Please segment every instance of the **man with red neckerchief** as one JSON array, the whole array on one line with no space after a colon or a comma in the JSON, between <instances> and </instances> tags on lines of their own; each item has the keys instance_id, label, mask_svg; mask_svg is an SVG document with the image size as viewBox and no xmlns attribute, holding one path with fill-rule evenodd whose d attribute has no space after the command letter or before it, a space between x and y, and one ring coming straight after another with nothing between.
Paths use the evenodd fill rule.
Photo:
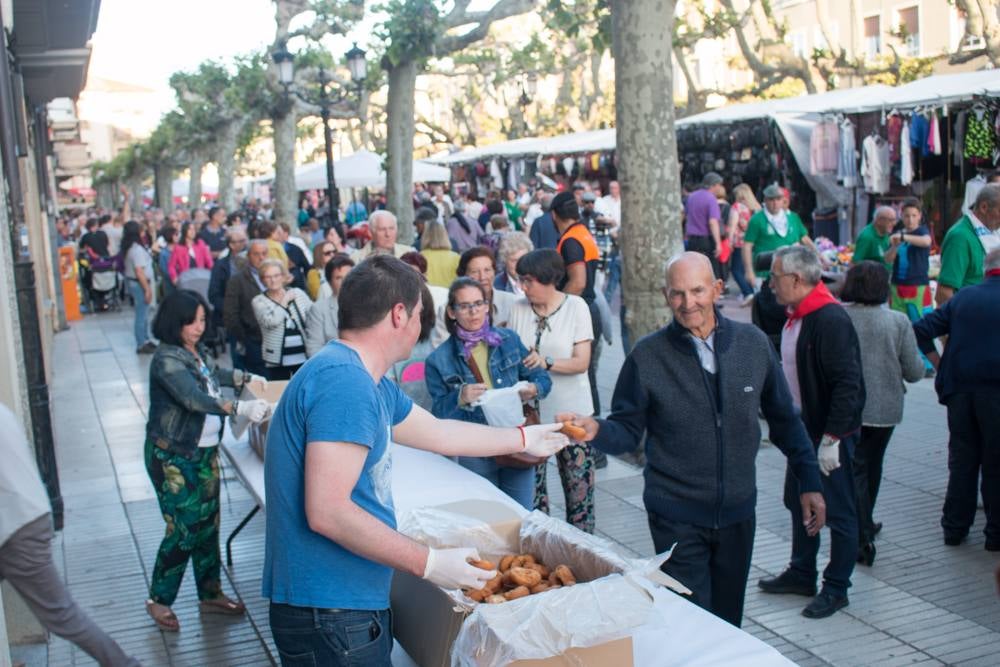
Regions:
<instances>
[{"instance_id":1,"label":"man with red neckerchief","mask_svg":"<svg viewBox=\"0 0 1000 667\"><path fill-rule=\"evenodd\" d=\"M852 457L860 429L865 397L858 338L850 318L822 282L819 256L806 246L788 246L776 250L772 264L770 281L778 302L786 307L788 318L781 335L782 366L795 404L817 452L831 538L830 562L824 571L822 589L816 594L817 558L821 538L808 534L802 520L797 480L790 470L786 472L784 500L793 517L793 537L791 563L781 575L760 580L758 585L766 593L789 593L816 597L801 613L808 618L826 618L849 604L847 594L858 550L857 518L852 472Z\"/></svg>"}]
</instances>

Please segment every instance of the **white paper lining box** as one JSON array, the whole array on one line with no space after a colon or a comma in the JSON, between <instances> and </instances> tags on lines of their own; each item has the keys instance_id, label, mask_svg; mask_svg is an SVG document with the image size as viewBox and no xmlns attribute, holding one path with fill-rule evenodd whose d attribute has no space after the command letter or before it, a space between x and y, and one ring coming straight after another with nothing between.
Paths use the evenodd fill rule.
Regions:
<instances>
[{"instance_id":1,"label":"white paper lining box","mask_svg":"<svg viewBox=\"0 0 1000 667\"><path fill-rule=\"evenodd\" d=\"M259 424L252 424L244 417L237 417L233 424L233 434L237 439L241 438L243 433L248 431L249 444L255 453L263 460L265 451L267 434L270 417ZM239 398L240 401L259 399L266 400L275 407L288 384L288 381L269 381L266 387L259 381L246 383Z\"/></svg>"}]
</instances>

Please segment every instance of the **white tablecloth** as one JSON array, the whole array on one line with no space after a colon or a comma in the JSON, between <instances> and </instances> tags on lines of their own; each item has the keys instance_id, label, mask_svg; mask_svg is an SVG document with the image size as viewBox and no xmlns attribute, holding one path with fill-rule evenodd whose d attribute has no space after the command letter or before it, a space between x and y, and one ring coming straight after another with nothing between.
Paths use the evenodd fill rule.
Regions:
<instances>
[{"instance_id":1,"label":"white tablecloth","mask_svg":"<svg viewBox=\"0 0 1000 667\"><path fill-rule=\"evenodd\" d=\"M666 589L657 589L655 596L655 618L633 634L634 659L636 667L728 667L735 664L744 667L790 666L794 664L764 642L732 626ZM410 509L440 505L462 500L480 499L504 502L523 515L523 508L483 478L442 456L393 444L393 494L397 516ZM263 465L246 440L237 441L228 433L222 444L223 451L235 468L240 479L263 510L265 505ZM417 667L397 644L393 653L393 664L397 667Z\"/></svg>"}]
</instances>

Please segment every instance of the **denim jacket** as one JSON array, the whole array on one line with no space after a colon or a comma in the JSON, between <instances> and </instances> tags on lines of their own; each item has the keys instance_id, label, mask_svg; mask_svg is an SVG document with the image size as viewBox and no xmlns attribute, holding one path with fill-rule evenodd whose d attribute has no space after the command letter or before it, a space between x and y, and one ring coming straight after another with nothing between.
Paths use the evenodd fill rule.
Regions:
<instances>
[{"instance_id":1,"label":"denim jacket","mask_svg":"<svg viewBox=\"0 0 1000 667\"><path fill-rule=\"evenodd\" d=\"M486 419L481 407L459 406L459 395L463 385L477 382L463 354L462 342L455 336L451 336L429 355L425 363L425 377L428 390L433 400L432 413L438 418L453 419L486 424ZM544 398L551 390L551 380L547 371L542 368L529 369L521 362L529 353L516 333L509 329L497 327L493 329L500 334L502 341L499 347L489 349L489 374L495 389L510 387L522 380L534 383L538 389L538 398Z\"/></svg>"},{"instance_id":2,"label":"denim jacket","mask_svg":"<svg viewBox=\"0 0 1000 667\"><path fill-rule=\"evenodd\" d=\"M205 414L215 414L225 416L222 399L216 399L207 393L206 381L201 374L195 356L182 347L161 343L150 362L150 403L146 434L161 449L189 458L194 456L205 423ZM202 349L199 353L220 386L234 387L233 371L215 367Z\"/></svg>"}]
</instances>

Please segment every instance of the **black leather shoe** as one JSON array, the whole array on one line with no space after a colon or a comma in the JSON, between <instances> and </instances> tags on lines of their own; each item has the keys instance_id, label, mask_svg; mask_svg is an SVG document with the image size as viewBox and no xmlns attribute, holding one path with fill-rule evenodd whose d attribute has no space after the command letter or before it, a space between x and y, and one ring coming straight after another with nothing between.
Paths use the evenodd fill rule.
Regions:
<instances>
[{"instance_id":1,"label":"black leather shoe","mask_svg":"<svg viewBox=\"0 0 1000 667\"><path fill-rule=\"evenodd\" d=\"M965 539L967 535L955 533L947 533L947 531L944 535L944 544L948 546L959 546Z\"/></svg>"},{"instance_id":2,"label":"black leather shoe","mask_svg":"<svg viewBox=\"0 0 1000 667\"><path fill-rule=\"evenodd\" d=\"M825 590L819 593L807 607L801 612L804 617L815 619L825 618L830 616L840 609L848 606L849 601L846 595L839 596Z\"/></svg>"},{"instance_id":3,"label":"black leather shoe","mask_svg":"<svg viewBox=\"0 0 1000 667\"><path fill-rule=\"evenodd\" d=\"M857 560L858 563L868 566L872 566L876 555L876 549L874 543L870 542L862 545L859 549Z\"/></svg>"},{"instance_id":4,"label":"black leather shoe","mask_svg":"<svg viewBox=\"0 0 1000 667\"><path fill-rule=\"evenodd\" d=\"M758 586L763 592L771 594L795 594L810 597L815 596L817 589L814 581L810 582L789 569L774 577L765 578L758 580Z\"/></svg>"},{"instance_id":5,"label":"black leather shoe","mask_svg":"<svg viewBox=\"0 0 1000 667\"><path fill-rule=\"evenodd\" d=\"M873 537L877 535L881 532L883 526L883 522L875 522L873 525L873 530L872 535Z\"/></svg>"}]
</instances>

